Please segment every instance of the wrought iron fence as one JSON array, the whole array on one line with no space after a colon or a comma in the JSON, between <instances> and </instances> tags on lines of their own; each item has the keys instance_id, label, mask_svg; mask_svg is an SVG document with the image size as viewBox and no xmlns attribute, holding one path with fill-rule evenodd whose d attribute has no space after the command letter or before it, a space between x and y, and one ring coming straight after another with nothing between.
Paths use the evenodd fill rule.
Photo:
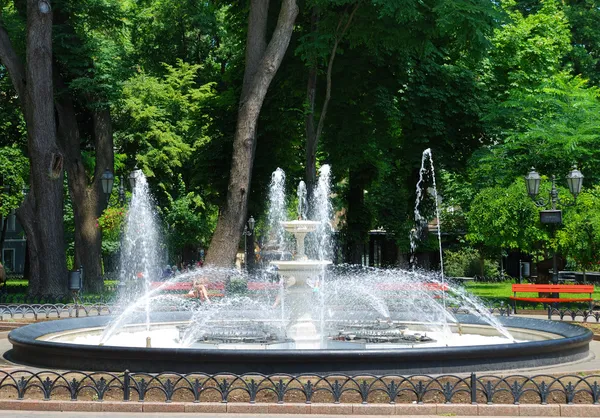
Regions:
<instances>
[{"instance_id":1,"label":"wrought iron fence","mask_svg":"<svg viewBox=\"0 0 600 418\"><path fill-rule=\"evenodd\" d=\"M16 304L0 305L0 320L13 319L33 319L37 320L43 318L47 319L56 318L70 318L84 316L89 316L106 315L114 313L115 309L113 305L100 303L98 304Z\"/></svg>"},{"instance_id":2,"label":"wrought iron fence","mask_svg":"<svg viewBox=\"0 0 600 418\"><path fill-rule=\"evenodd\" d=\"M20 400L28 398L71 400L103 400L179 402L215 402L338 403L438 403L533 404L566 403L600 404L600 375L581 376L567 375L557 377L548 375L528 376L517 375L504 377L489 375L460 377L455 375L430 376L420 375L408 376L388 375L384 376L366 375L358 376L336 375L275 375L247 374L239 375L227 373L212 375L197 373L184 374L170 373L155 374L126 372L120 373L99 372L89 373L73 371L61 373L50 371L35 372L23 370L8 372L0 370L0 397L13 397Z\"/></svg>"},{"instance_id":3,"label":"wrought iron fence","mask_svg":"<svg viewBox=\"0 0 600 418\"><path fill-rule=\"evenodd\" d=\"M595 320L596 322L600 322L600 311L596 311L581 309L570 309L566 308L562 309L549 306L548 309L548 319L558 319L563 320L566 318L575 321L579 319L584 322L588 322L590 320Z\"/></svg>"}]
</instances>

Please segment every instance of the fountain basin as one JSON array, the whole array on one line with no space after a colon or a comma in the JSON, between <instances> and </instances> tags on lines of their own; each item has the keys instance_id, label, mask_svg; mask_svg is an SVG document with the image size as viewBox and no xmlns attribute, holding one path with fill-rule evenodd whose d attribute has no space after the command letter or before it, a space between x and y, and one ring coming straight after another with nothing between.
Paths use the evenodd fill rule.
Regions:
<instances>
[{"instance_id":1,"label":"fountain basin","mask_svg":"<svg viewBox=\"0 0 600 418\"><path fill-rule=\"evenodd\" d=\"M352 349L280 349L264 350L238 349L154 348L86 345L44 340L47 336L104 327L113 319L110 315L35 323L12 331L8 337L13 346L6 356L10 361L47 368L104 371L122 371L126 369L133 371L160 372L164 371L217 373L221 372L244 373L253 372L269 374L276 373L316 373L323 374L334 373L357 374L363 373L382 374L454 373L538 367L580 360L587 357L592 336L591 331L573 324L517 317L499 318L502 324L510 329L518 339L525 338L533 341L479 346L404 348L382 349L374 348ZM152 327L167 323L183 323L189 319L190 312L160 312L151 314ZM464 331L479 329L479 333L491 332L481 319L471 315L457 315Z\"/></svg>"}]
</instances>

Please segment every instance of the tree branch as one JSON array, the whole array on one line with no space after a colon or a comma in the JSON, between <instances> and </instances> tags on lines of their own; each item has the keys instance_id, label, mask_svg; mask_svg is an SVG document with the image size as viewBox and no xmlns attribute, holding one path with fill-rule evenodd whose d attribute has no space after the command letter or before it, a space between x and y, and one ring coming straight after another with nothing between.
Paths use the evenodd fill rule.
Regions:
<instances>
[{"instance_id":1,"label":"tree branch","mask_svg":"<svg viewBox=\"0 0 600 418\"><path fill-rule=\"evenodd\" d=\"M17 54L13 46L7 31L3 25L0 14L0 61L7 69L14 87L19 97L23 111L25 108L25 84L26 86L25 77L26 79L24 64Z\"/></svg>"},{"instance_id":2,"label":"tree branch","mask_svg":"<svg viewBox=\"0 0 600 418\"><path fill-rule=\"evenodd\" d=\"M354 7L340 35L338 37L338 32L343 20L343 16L341 17L336 30L336 35L328 65L326 87L326 95L319 119L319 122L317 127L316 140L318 142L324 126L325 117L327 113L328 107L331 97L332 80L331 80L333 64L335 59L339 43L345 34L350 25L357 10L363 1L359 0Z\"/></svg>"},{"instance_id":3,"label":"tree branch","mask_svg":"<svg viewBox=\"0 0 600 418\"><path fill-rule=\"evenodd\" d=\"M248 21L248 31L246 43L245 60L245 68L242 91L242 98L241 102L243 102L251 87L252 80L264 55L267 46L266 37L268 17L269 0L251 0Z\"/></svg>"}]
</instances>

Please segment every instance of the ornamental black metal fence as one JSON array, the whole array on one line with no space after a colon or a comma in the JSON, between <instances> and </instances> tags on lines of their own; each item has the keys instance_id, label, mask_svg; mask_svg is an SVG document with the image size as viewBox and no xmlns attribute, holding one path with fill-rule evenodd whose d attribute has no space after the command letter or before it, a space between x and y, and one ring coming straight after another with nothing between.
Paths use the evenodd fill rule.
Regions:
<instances>
[{"instance_id":1,"label":"ornamental black metal fence","mask_svg":"<svg viewBox=\"0 0 600 418\"><path fill-rule=\"evenodd\" d=\"M170 373L155 374L126 372L120 373L97 372L89 373L73 371L60 373L52 371L31 372L24 369L10 372L0 371L0 398L58 400L128 401L191 402L241 402L256 403L265 402L288 403L436 403L535 404L566 403L599 404L600 396L599 375L582 376L566 375L557 377L548 375L528 376L517 375L504 377L489 375L460 377L455 375L429 376L422 375L408 376L388 375L384 376L366 375L357 376L337 375L275 375L247 374L239 375L227 373L212 375L197 373L184 374Z\"/></svg>"},{"instance_id":2,"label":"ornamental black metal fence","mask_svg":"<svg viewBox=\"0 0 600 418\"><path fill-rule=\"evenodd\" d=\"M72 303L66 304L61 303L43 304L0 304L0 321L11 319L53 319L83 317L114 314L120 312L117 305L105 303L81 304L76 304ZM508 305L500 305L496 307L492 306L487 308L490 313L502 316L510 316L512 308ZM448 307L448 310L454 314L464 314L473 313L472 311L458 307ZM177 307L167 304L164 306L155 306L153 310L158 310L173 311Z\"/></svg>"},{"instance_id":3,"label":"ornamental black metal fence","mask_svg":"<svg viewBox=\"0 0 600 418\"><path fill-rule=\"evenodd\" d=\"M16 304L0 305L0 320L15 319L49 319L70 318L84 316L88 316L107 315L115 312L115 306L101 303L99 304Z\"/></svg>"},{"instance_id":4,"label":"ornamental black metal fence","mask_svg":"<svg viewBox=\"0 0 600 418\"><path fill-rule=\"evenodd\" d=\"M583 309L572 309L564 308L566 309L554 308L550 306L547 308L548 312L548 319L555 319L576 321L589 322L595 320L597 323L600 322L600 311L587 310Z\"/></svg>"}]
</instances>

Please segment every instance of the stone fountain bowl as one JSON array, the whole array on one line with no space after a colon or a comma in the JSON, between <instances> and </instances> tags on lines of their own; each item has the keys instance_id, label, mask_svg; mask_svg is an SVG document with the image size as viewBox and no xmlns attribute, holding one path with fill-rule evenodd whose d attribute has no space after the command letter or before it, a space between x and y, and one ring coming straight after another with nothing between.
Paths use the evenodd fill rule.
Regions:
<instances>
[{"instance_id":1,"label":"stone fountain bowl","mask_svg":"<svg viewBox=\"0 0 600 418\"><path fill-rule=\"evenodd\" d=\"M294 233L307 233L316 231L317 227L321 222L317 221L305 220L295 220L291 221L284 221L280 223L284 228L287 232Z\"/></svg>"},{"instance_id":2,"label":"stone fountain bowl","mask_svg":"<svg viewBox=\"0 0 600 418\"><path fill-rule=\"evenodd\" d=\"M569 323L516 317L499 317L499 321L526 342L498 344L481 346L375 349L286 349L264 350L237 349L233 350L211 349L149 348L86 345L44 340L50 335L65 334L103 329L115 318L108 316L98 316L36 323L11 331L8 337L13 347L6 355L7 359L14 362L47 368L104 371L118 371L159 372L170 371L184 373L196 372L211 373L227 372L238 373L316 373L320 374L341 373L354 375L366 373L379 374L431 374L473 372L529 368L582 360L589 357L589 343L594 335L590 330ZM155 327L167 323L183 324L190 319L190 312L158 312L151 315L151 322ZM482 318L470 315L456 315L464 329L486 328ZM144 314L132 319L142 324ZM252 317L252 312L247 312L248 317Z\"/></svg>"}]
</instances>

